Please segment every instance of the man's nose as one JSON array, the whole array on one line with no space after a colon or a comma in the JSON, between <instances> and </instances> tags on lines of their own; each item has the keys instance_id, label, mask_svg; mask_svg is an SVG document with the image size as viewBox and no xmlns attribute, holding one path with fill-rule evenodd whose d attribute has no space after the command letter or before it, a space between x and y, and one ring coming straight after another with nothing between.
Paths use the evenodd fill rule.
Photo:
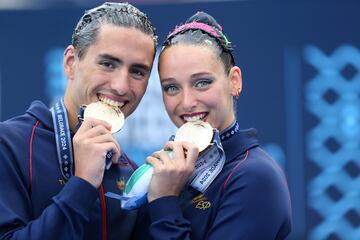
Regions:
<instances>
[{"instance_id":1,"label":"man's nose","mask_svg":"<svg viewBox=\"0 0 360 240\"><path fill-rule=\"evenodd\" d=\"M118 71L116 75L114 77L111 82L111 88L116 91L119 95L125 95L128 93L129 89L129 80L128 73L125 69L121 69L123 70Z\"/></svg>"}]
</instances>

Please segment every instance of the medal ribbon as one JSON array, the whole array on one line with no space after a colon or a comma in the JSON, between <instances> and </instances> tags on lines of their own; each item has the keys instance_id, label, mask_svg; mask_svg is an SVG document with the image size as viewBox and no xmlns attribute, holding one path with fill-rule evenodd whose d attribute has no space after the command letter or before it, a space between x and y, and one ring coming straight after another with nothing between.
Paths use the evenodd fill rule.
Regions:
<instances>
[{"instance_id":1,"label":"medal ribbon","mask_svg":"<svg viewBox=\"0 0 360 240\"><path fill-rule=\"evenodd\" d=\"M195 168L190 185L197 190L204 193L205 191L214 180L221 171L225 163L225 154L220 141L219 133L216 129L214 133L213 145L203 154L199 158L196 163Z\"/></svg>"},{"instance_id":2,"label":"medal ribbon","mask_svg":"<svg viewBox=\"0 0 360 240\"><path fill-rule=\"evenodd\" d=\"M203 193L214 180L221 171L225 163L225 154L220 139L223 136L227 136L225 140L230 138L238 131L239 127L236 121L220 135L218 130L214 129L214 135L212 144L206 151L202 153L196 163L194 171L187 183L193 187L193 188ZM132 175L126 184L124 193L121 195L111 192L107 192L105 196L122 201L121 202L122 208L127 209L134 209L138 208L147 202L147 192L153 172L152 166L146 163L139 167ZM174 140L175 136L172 135L169 140ZM170 156L172 156L172 151L167 151Z\"/></svg>"},{"instance_id":3,"label":"medal ribbon","mask_svg":"<svg viewBox=\"0 0 360 240\"><path fill-rule=\"evenodd\" d=\"M214 128L214 136L212 145L205 152L201 154L195 165L195 169L193 173L189 179L189 184L195 189L203 193L204 193L217 176L221 171L225 163L226 157L221 142L227 140L232 137L235 133L239 131L239 126L236 120L234 123L220 134L218 130ZM170 139L174 139L173 135Z\"/></svg>"},{"instance_id":4,"label":"medal ribbon","mask_svg":"<svg viewBox=\"0 0 360 240\"><path fill-rule=\"evenodd\" d=\"M70 130L68 120L67 112L62 97L50 110L52 113L55 135L57 151L58 159L60 165L60 169L63 176L67 181L73 174L73 156Z\"/></svg>"},{"instance_id":5,"label":"medal ribbon","mask_svg":"<svg viewBox=\"0 0 360 240\"><path fill-rule=\"evenodd\" d=\"M236 133L240 130L240 129L239 125L237 121L234 121L231 125L220 134L221 141L223 142L229 139Z\"/></svg>"},{"instance_id":6,"label":"medal ribbon","mask_svg":"<svg viewBox=\"0 0 360 240\"><path fill-rule=\"evenodd\" d=\"M188 183L194 188L202 193L206 190L223 168L225 161L225 155L221 143L218 130L214 129L214 135L212 145L204 152L201 155L196 162L195 169L193 173L190 177ZM173 141L175 137L173 134L169 139Z\"/></svg>"}]
</instances>

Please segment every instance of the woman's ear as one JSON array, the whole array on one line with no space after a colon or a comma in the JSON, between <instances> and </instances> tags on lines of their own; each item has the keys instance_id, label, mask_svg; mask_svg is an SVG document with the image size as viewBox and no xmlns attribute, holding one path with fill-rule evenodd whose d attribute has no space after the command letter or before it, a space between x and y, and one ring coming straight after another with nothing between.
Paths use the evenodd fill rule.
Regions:
<instances>
[{"instance_id":1,"label":"woman's ear","mask_svg":"<svg viewBox=\"0 0 360 240\"><path fill-rule=\"evenodd\" d=\"M75 66L75 50L73 46L71 45L70 45L65 49L64 54L63 64L65 73L67 77L67 79L72 80L73 80L74 76Z\"/></svg>"},{"instance_id":2,"label":"woman's ear","mask_svg":"<svg viewBox=\"0 0 360 240\"><path fill-rule=\"evenodd\" d=\"M235 66L231 68L229 74L229 78L231 86L231 95L235 97L239 97L242 90L242 77L241 70L239 67Z\"/></svg>"}]
</instances>

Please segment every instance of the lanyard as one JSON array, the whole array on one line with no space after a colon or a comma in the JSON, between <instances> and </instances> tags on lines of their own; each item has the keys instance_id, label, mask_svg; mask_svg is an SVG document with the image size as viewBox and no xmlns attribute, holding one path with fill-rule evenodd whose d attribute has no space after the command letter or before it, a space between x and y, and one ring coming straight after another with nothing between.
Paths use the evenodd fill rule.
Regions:
<instances>
[{"instance_id":1,"label":"lanyard","mask_svg":"<svg viewBox=\"0 0 360 240\"><path fill-rule=\"evenodd\" d=\"M221 171L225 163L225 154L221 144L219 133L215 128L214 133L213 144L203 153L201 155L197 161L195 167L194 171L190 178L189 182L192 187L201 192L204 193L205 191L214 180Z\"/></svg>"},{"instance_id":2,"label":"lanyard","mask_svg":"<svg viewBox=\"0 0 360 240\"><path fill-rule=\"evenodd\" d=\"M223 142L231 138L235 133L239 132L240 128L238 122L236 121L234 121L230 126L223 131L221 132L220 137L222 142Z\"/></svg>"},{"instance_id":3,"label":"lanyard","mask_svg":"<svg viewBox=\"0 0 360 240\"><path fill-rule=\"evenodd\" d=\"M67 111L64 104L62 97L50 110L52 113L55 135L56 142L57 154L61 172L64 178L67 180L73 175L73 156L71 138L70 130L68 120Z\"/></svg>"}]
</instances>

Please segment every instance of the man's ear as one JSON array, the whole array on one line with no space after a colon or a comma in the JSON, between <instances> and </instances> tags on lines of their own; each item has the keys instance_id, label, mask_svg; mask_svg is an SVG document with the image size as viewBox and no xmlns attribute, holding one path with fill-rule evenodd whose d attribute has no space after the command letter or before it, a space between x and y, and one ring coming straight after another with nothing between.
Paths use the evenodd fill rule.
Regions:
<instances>
[{"instance_id":1,"label":"man's ear","mask_svg":"<svg viewBox=\"0 0 360 240\"><path fill-rule=\"evenodd\" d=\"M235 66L231 68L229 74L229 78L231 86L231 95L235 97L239 97L242 90L242 77L241 70L239 67Z\"/></svg>"},{"instance_id":2,"label":"man's ear","mask_svg":"<svg viewBox=\"0 0 360 240\"><path fill-rule=\"evenodd\" d=\"M70 45L65 49L64 54L64 56L63 65L65 73L67 77L67 79L72 80L73 80L74 76L75 66L75 56L76 58L75 52L75 48L71 45Z\"/></svg>"}]
</instances>

